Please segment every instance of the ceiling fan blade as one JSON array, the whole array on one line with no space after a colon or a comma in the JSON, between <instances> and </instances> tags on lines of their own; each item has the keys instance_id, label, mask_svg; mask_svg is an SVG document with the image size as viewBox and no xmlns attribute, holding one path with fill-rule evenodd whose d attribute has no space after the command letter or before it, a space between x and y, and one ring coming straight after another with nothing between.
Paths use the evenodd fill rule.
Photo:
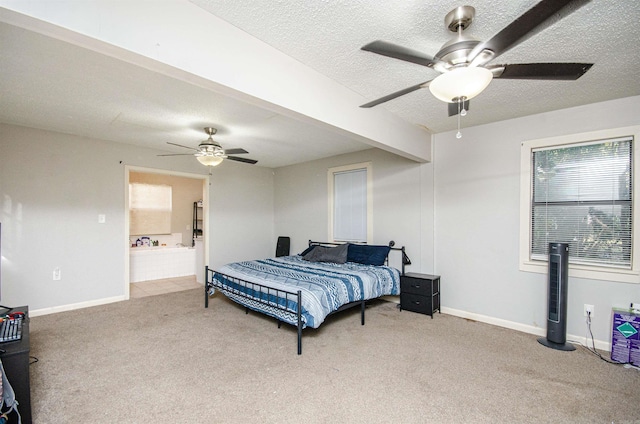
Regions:
<instances>
[{"instance_id":1,"label":"ceiling fan blade","mask_svg":"<svg viewBox=\"0 0 640 424\"><path fill-rule=\"evenodd\" d=\"M545 80L576 80L586 73L594 64L572 63L533 63L529 64L521 64L501 65L497 67L488 68L492 70L499 68L505 69L499 74L494 71L494 78L509 79L522 79Z\"/></svg>"},{"instance_id":2,"label":"ceiling fan blade","mask_svg":"<svg viewBox=\"0 0 640 424\"><path fill-rule=\"evenodd\" d=\"M361 50L372 52L381 55L421 65L429 67L432 67L436 64L441 62L428 55L418 51L391 43L380 40L377 40L362 47Z\"/></svg>"},{"instance_id":3,"label":"ceiling fan blade","mask_svg":"<svg viewBox=\"0 0 640 424\"><path fill-rule=\"evenodd\" d=\"M258 162L257 160L250 159L246 158L231 156L227 156L226 159L250 164L254 164Z\"/></svg>"},{"instance_id":4,"label":"ceiling fan blade","mask_svg":"<svg viewBox=\"0 0 640 424\"><path fill-rule=\"evenodd\" d=\"M459 103L455 102L457 103L448 103L448 115L449 117L457 115L459 112ZM464 109L468 111L470 102L469 100L465 100L461 106L460 104L460 109Z\"/></svg>"},{"instance_id":5,"label":"ceiling fan blade","mask_svg":"<svg viewBox=\"0 0 640 424\"><path fill-rule=\"evenodd\" d=\"M479 54L485 50L489 50L494 53L485 62L498 56L545 28L572 13L591 0L542 0L499 32L489 40L478 44L470 53L467 58L469 62L473 61Z\"/></svg>"},{"instance_id":6,"label":"ceiling fan blade","mask_svg":"<svg viewBox=\"0 0 640 424\"><path fill-rule=\"evenodd\" d=\"M192 153L189 153L185 154L160 154L156 156L183 156L181 155L189 156L193 156L193 154Z\"/></svg>"},{"instance_id":7,"label":"ceiling fan blade","mask_svg":"<svg viewBox=\"0 0 640 424\"><path fill-rule=\"evenodd\" d=\"M177 143L167 142L167 144L168 144L180 147L185 148L199 152L200 150L195 148L178 144Z\"/></svg>"},{"instance_id":8,"label":"ceiling fan blade","mask_svg":"<svg viewBox=\"0 0 640 424\"><path fill-rule=\"evenodd\" d=\"M404 89L393 93L383 97L360 106L362 108L370 108L372 107L412 92L422 88L428 87L428 86L431 81L427 81Z\"/></svg>"},{"instance_id":9,"label":"ceiling fan blade","mask_svg":"<svg viewBox=\"0 0 640 424\"><path fill-rule=\"evenodd\" d=\"M233 149L225 149L225 154L244 154L248 153L245 149L239 148L235 148Z\"/></svg>"}]
</instances>

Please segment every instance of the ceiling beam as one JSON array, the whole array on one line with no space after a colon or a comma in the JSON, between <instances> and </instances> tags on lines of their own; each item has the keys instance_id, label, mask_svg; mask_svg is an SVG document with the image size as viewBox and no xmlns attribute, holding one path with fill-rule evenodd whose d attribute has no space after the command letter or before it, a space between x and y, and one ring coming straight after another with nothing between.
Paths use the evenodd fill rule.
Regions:
<instances>
[{"instance_id":1,"label":"ceiling beam","mask_svg":"<svg viewBox=\"0 0 640 424\"><path fill-rule=\"evenodd\" d=\"M135 0L120 2L105 0L82 1L60 0L55 2L0 0L0 20L104 54L214 91L307 123L328 128L342 135L419 162L429 162L431 158L431 132L402 120L382 108L364 109L358 107L366 99L261 41L185 0L154 2Z\"/></svg>"}]
</instances>

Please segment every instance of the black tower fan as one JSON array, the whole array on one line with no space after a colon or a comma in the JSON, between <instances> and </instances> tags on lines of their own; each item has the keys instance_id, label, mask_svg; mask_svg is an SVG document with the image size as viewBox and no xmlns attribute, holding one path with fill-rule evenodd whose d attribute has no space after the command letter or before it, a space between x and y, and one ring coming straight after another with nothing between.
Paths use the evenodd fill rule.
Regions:
<instances>
[{"instance_id":1,"label":"black tower fan","mask_svg":"<svg viewBox=\"0 0 640 424\"><path fill-rule=\"evenodd\" d=\"M569 351L576 350L572 344L566 342L566 333L567 319L566 315L567 307L568 277L568 268L569 246L567 243L549 243L548 298L547 333L547 338L538 338L538 342L546 346L558 350Z\"/></svg>"}]
</instances>

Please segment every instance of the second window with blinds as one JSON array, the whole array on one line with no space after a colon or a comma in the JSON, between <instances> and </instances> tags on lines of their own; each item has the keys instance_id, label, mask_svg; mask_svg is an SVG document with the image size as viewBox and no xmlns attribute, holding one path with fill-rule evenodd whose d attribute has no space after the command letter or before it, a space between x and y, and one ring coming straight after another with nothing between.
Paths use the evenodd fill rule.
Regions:
<instances>
[{"instance_id":1,"label":"second window with blinds","mask_svg":"<svg viewBox=\"0 0 640 424\"><path fill-rule=\"evenodd\" d=\"M369 162L337 167L329 168L328 172L329 226L329 240L337 242L365 242L370 243L372 239L373 220L372 215L372 166Z\"/></svg>"},{"instance_id":2,"label":"second window with blinds","mask_svg":"<svg viewBox=\"0 0 640 424\"><path fill-rule=\"evenodd\" d=\"M626 282L637 282L640 268L638 261L638 213L633 207L634 188L638 180L636 151L639 126L523 142L521 154L521 207L520 252L521 270L546 273L549 242L563 242L569 244L569 276Z\"/></svg>"}]
</instances>

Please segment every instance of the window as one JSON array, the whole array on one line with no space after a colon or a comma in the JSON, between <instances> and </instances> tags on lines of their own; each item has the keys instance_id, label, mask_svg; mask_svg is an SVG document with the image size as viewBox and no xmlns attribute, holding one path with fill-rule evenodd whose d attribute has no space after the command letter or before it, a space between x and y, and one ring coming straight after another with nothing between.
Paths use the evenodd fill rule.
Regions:
<instances>
[{"instance_id":1,"label":"window","mask_svg":"<svg viewBox=\"0 0 640 424\"><path fill-rule=\"evenodd\" d=\"M522 160L521 237L521 269L529 271L546 272L549 242L565 242L569 244L570 275L591 278L619 281L638 282L638 264L634 259L634 245L638 240L634 233L634 224L638 217L633 207L633 192L635 176L635 133L627 129L602 132L592 134L526 142L522 146ZM524 235L522 214L526 207L526 235Z\"/></svg>"},{"instance_id":2,"label":"window","mask_svg":"<svg viewBox=\"0 0 640 424\"><path fill-rule=\"evenodd\" d=\"M532 178L533 182L532 217L532 237L531 256L535 259L544 259L548 254L548 242L567 242L570 246L569 262L574 263L599 264L631 269L632 197L631 185L632 163L632 137L566 146L533 150Z\"/></svg>"},{"instance_id":3,"label":"window","mask_svg":"<svg viewBox=\"0 0 640 424\"><path fill-rule=\"evenodd\" d=\"M342 167L330 168L328 172L329 202L329 240L336 241L369 242L372 240L372 206L371 183L371 163L362 163Z\"/></svg>"},{"instance_id":4,"label":"window","mask_svg":"<svg viewBox=\"0 0 640 424\"><path fill-rule=\"evenodd\" d=\"M129 188L130 235L171 234L172 200L172 187L168 185L158 185L138 183L130 183Z\"/></svg>"}]
</instances>

